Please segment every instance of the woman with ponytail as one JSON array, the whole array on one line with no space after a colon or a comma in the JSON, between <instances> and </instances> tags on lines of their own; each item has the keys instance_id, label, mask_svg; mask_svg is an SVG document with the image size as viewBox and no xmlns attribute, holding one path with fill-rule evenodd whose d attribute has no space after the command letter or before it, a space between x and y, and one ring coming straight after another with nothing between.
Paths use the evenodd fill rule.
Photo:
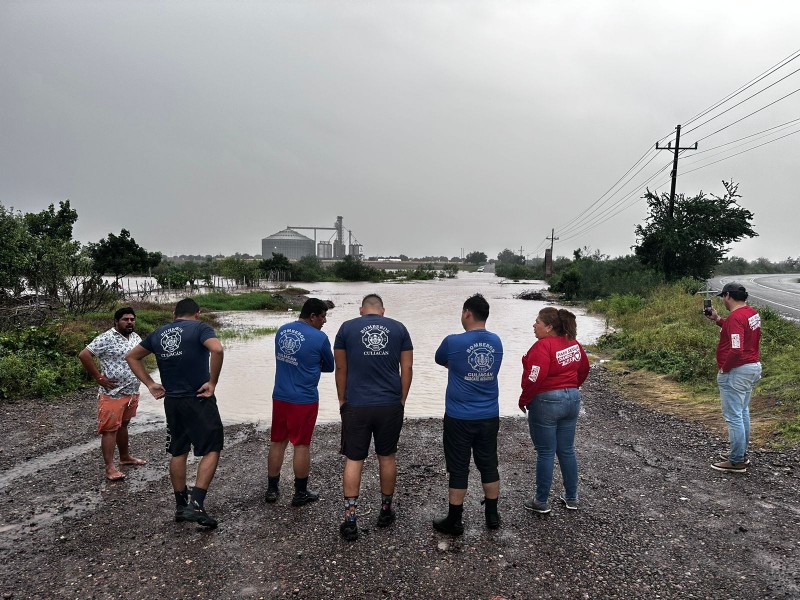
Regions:
<instances>
[{"instance_id":1,"label":"woman with ponytail","mask_svg":"<svg viewBox=\"0 0 800 600\"><path fill-rule=\"evenodd\" d=\"M554 464L554 456L558 456L565 492L559 497L568 510L576 510L578 506L578 468L574 448L574 439L580 407L580 387L588 375L589 364L586 352L576 340L577 329L575 315L568 310L546 307L540 311L533 326L536 341L523 358L522 392L519 401L520 410L527 412L531 437L537 452L536 483L535 496L523 504L526 509L545 514L551 511L549 500Z\"/></svg>"}]
</instances>

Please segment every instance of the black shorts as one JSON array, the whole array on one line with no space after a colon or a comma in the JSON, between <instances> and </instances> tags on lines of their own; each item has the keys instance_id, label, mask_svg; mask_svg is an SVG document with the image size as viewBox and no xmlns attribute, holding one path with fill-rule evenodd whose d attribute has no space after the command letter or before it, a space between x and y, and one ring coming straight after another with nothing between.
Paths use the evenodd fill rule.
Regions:
<instances>
[{"instance_id":1,"label":"black shorts","mask_svg":"<svg viewBox=\"0 0 800 600\"><path fill-rule=\"evenodd\" d=\"M384 406L355 406L345 403L340 409L342 424L341 446L340 453L345 455L348 459L357 461L364 460L368 455L371 440L374 436L374 445L376 454L380 456L389 456L396 453L400 434L403 425L404 407L400 404Z\"/></svg>"},{"instance_id":2,"label":"black shorts","mask_svg":"<svg viewBox=\"0 0 800 600\"><path fill-rule=\"evenodd\" d=\"M211 452L218 452L222 450L224 437L222 424L217 405L215 395L207 398L193 397L171 397L167 396L164 400L164 404L167 422L166 451L174 456L180 456L188 453L193 446L195 456L202 456Z\"/></svg>"},{"instance_id":3,"label":"black shorts","mask_svg":"<svg viewBox=\"0 0 800 600\"><path fill-rule=\"evenodd\" d=\"M482 483L491 483L499 481L497 445L497 440L499 429L499 417L487 419L473 420L458 419L445 415L443 426L443 443L447 470L450 475L449 482L449 487L455 489L466 489L468 485L470 454L474 457L475 464L481 474Z\"/></svg>"}]
</instances>

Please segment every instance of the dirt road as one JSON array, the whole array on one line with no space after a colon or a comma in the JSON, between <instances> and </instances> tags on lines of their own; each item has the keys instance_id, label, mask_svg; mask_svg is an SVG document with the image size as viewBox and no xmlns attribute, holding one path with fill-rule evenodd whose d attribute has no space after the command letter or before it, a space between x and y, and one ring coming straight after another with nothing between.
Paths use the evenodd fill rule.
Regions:
<instances>
[{"instance_id":1,"label":"dirt road","mask_svg":"<svg viewBox=\"0 0 800 600\"><path fill-rule=\"evenodd\" d=\"M708 468L726 443L702 428L623 400L607 384L608 374L596 367L583 389L584 410L577 439L581 492L581 510L571 513L556 505L548 517L527 513L521 505L533 490L534 454L523 417L504 419L501 426L502 528L494 533L484 528L478 476L473 470L465 510L466 535L457 540L432 531L430 520L447 509L440 420L407 421L400 443L396 525L385 530L373 528L379 502L375 459L367 460L361 498L363 536L354 544L339 539L341 458L337 455L339 427L333 424L317 428L310 486L324 494L320 502L298 509L289 507L291 472L284 466L282 497L274 506L263 503L268 433L246 425L228 429L227 447L205 506L221 523L213 532L173 521L173 499L168 482L161 427L132 435L135 451L149 461L147 467L128 468L125 482L109 483L103 477L94 423L93 393L51 404L0 405L0 598L494 598L800 598L800 486L798 452L751 451L753 464L745 475L722 474ZM554 499L560 490L558 475L553 488Z\"/></svg>"}]
</instances>

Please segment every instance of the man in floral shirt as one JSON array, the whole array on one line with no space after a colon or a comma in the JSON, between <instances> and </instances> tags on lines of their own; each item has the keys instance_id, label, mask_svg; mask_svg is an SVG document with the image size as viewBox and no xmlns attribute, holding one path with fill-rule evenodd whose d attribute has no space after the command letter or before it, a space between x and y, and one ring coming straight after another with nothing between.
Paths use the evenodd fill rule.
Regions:
<instances>
[{"instance_id":1,"label":"man in floral shirt","mask_svg":"<svg viewBox=\"0 0 800 600\"><path fill-rule=\"evenodd\" d=\"M130 306L118 309L114 316L114 327L99 335L80 352L79 358L85 369L100 385L98 397L98 432L101 436L101 447L104 460L106 477L112 481L122 480L126 475L114 465L114 455L115 447L119 448L120 465L142 465L146 462L129 454L128 424L135 415L138 406L140 382L133 373L125 359L127 353L141 342L140 336L134 332L136 318L134 311ZM95 357L100 361L100 370L95 363Z\"/></svg>"}]
</instances>

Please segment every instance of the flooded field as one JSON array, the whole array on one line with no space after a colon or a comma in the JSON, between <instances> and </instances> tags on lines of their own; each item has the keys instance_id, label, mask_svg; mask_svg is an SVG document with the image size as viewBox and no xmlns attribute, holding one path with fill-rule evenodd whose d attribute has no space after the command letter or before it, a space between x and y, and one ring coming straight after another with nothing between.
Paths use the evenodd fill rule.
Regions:
<instances>
[{"instance_id":1,"label":"flooded field","mask_svg":"<svg viewBox=\"0 0 800 600\"><path fill-rule=\"evenodd\" d=\"M332 344L339 327L344 321L357 317L361 299L368 293L378 293L383 298L387 316L401 321L408 327L414 346L414 377L406 408L407 417L434 417L443 415L447 370L435 364L433 357L441 341L446 335L463 331L460 322L461 307L466 297L479 291L490 302L491 312L487 327L501 337L504 345L504 361L499 375L501 415L518 414L517 402L522 370L521 359L534 340L532 325L538 311L545 303L515 299L514 295L526 290L544 288L544 282L528 284L503 284L499 278L487 273L460 273L458 279L404 283L331 283L303 284L313 297L332 300L336 307L328 312L328 321L323 330L329 337ZM226 424L250 422L269 426L271 413L271 395L275 370L274 335L253 338L225 340L225 360L217 394L221 414ZM297 318L297 312L233 312L220 314L223 324L246 330L281 325ZM319 385L320 397L319 422L339 421L338 405L333 374L323 374ZM578 339L583 343L592 343L604 332L604 321L575 309L578 320ZM162 403L152 398L143 386L138 420L145 416L148 420L164 420Z\"/></svg>"}]
</instances>

